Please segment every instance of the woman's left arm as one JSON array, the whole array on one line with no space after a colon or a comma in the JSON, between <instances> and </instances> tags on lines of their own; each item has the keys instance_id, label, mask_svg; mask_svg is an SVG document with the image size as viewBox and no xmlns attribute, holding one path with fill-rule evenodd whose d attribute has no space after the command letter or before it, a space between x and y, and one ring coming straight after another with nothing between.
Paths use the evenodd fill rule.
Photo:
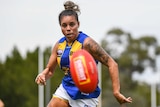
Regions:
<instances>
[{"instance_id":1,"label":"woman's left arm","mask_svg":"<svg viewBox=\"0 0 160 107\"><path fill-rule=\"evenodd\" d=\"M120 84L119 77L118 64L114 61L112 57L108 55L108 54L102 47L98 45L98 43L93 40L93 39L89 37L90 38L85 39L83 46L85 50L87 50L92 56L103 64L108 67L110 76L112 81L113 94L120 104L125 103L130 103L132 102L132 98L130 97L127 98L120 93Z\"/></svg>"}]
</instances>

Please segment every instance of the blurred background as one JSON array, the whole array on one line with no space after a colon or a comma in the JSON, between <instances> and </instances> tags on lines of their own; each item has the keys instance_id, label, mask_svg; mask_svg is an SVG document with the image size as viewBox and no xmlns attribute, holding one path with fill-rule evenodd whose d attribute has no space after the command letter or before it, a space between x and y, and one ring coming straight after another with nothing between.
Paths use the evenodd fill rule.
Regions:
<instances>
[{"instance_id":1,"label":"blurred background","mask_svg":"<svg viewBox=\"0 0 160 107\"><path fill-rule=\"evenodd\" d=\"M131 96L133 99L133 104L126 104L127 107L160 107L160 34L160 1L156 0L114 0L72 0L80 6L81 12L79 16L80 22L80 26L79 30L82 31L90 36L95 40L114 58L119 65L121 88L122 93L127 96ZM63 3L67 0L0 0L0 100L4 103L5 107L38 107L38 87L34 81L39 71L39 52L41 52L43 58L41 59L43 63L42 68L46 65L52 49L55 43L63 36L58 22L58 15L63 9ZM119 107L119 105L114 97L112 93L111 82L107 68L102 65L99 71L101 75L102 84L101 107ZM44 89L44 106L45 106L60 83L64 73L57 68L57 69L53 77L47 82L47 86Z\"/></svg>"}]
</instances>

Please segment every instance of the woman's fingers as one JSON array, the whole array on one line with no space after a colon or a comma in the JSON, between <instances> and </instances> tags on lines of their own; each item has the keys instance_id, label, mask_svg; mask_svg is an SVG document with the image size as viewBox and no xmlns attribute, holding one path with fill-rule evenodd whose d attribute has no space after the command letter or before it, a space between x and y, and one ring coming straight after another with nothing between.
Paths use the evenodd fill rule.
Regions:
<instances>
[{"instance_id":1,"label":"woman's fingers","mask_svg":"<svg viewBox=\"0 0 160 107\"><path fill-rule=\"evenodd\" d=\"M45 76L41 74L40 74L36 77L35 81L37 84L42 85L46 85L46 83Z\"/></svg>"},{"instance_id":2,"label":"woman's fingers","mask_svg":"<svg viewBox=\"0 0 160 107\"><path fill-rule=\"evenodd\" d=\"M132 103L132 98L131 97L127 97L127 98L123 95L120 93L116 94L115 95L116 98L120 104L127 103Z\"/></svg>"},{"instance_id":3,"label":"woman's fingers","mask_svg":"<svg viewBox=\"0 0 160 107\"><path fill-rule=\"evenodd\" d=\"M124 102L131 103L132 103L132 99L133 98L129 97L125 99L127 100Z\"/></svg>"}]
</instances>

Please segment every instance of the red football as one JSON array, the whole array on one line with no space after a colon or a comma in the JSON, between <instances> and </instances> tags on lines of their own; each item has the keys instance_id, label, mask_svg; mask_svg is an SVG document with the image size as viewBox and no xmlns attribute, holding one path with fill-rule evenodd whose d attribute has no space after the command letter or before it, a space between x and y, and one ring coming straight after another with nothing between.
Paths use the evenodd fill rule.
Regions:
<instances>
[{"instance_id":1,"label":"red football","mask_svg":"<svg viewBox=\"0 0 160 107\"><path fill-rule=\"evenodd\" d=\"M75 84L79 89L80 91L85 93L89 93L93 92L96 88L98 84L98 72L96 63L92 56L86 51L87 50L82 49L80 50L79 50L73 53L73 54L70 61L70 69L72 78L75 83Z\"/></svg>"}]
</instances>

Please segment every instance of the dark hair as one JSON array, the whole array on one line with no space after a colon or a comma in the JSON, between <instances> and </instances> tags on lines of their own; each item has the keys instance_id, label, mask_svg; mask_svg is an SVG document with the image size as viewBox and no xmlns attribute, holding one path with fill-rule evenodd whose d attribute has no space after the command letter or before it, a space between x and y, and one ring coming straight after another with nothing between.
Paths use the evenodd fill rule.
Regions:
<instances>
[{"instance_id":1,"label":"dark hair","mask_svg":"<svg viewBox=\"0 0 160 107\"><path fill-rule=\"evenodd\" d=\"M61 20L63 16L73 16L71 15L75 16L76 19L79 23L78 14L79 12L80 14L80 10L78 5L71 1L66 1L64 4L65 11L64 9L59 15L59 25L61 22Z\"/></svg>"}]
</instances>

